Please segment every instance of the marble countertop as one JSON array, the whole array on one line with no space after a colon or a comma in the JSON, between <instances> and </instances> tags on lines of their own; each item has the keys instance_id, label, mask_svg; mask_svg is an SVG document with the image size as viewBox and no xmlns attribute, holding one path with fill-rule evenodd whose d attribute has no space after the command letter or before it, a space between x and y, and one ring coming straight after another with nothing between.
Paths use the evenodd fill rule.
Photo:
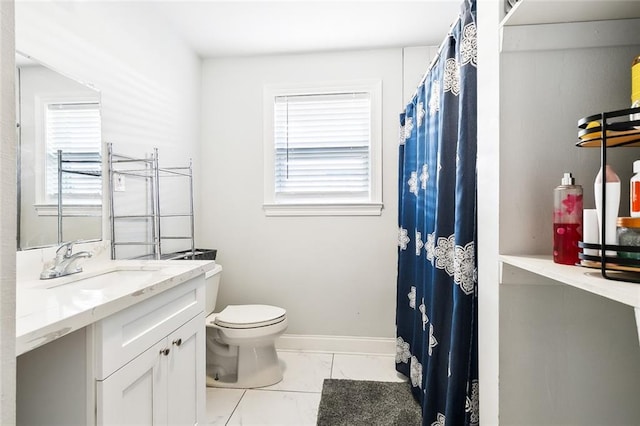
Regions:
<instances>
[{"instance_id":1,"label":"marble countertop","mask_svg":"<svg viewBox=\"0 0 640 426\"><path fill-rule=\"evenodd\" d=\"M90 260L83 265L85 271L59 278L45 280L29 277L18 279L16 290L16 355L22 354L50 342L71 332L82 328L146 299L214 269L221 268L215 261L197 260L168 260L164 261L120 260L103 260L94 262Z\"/></svg>"}]
</instances>

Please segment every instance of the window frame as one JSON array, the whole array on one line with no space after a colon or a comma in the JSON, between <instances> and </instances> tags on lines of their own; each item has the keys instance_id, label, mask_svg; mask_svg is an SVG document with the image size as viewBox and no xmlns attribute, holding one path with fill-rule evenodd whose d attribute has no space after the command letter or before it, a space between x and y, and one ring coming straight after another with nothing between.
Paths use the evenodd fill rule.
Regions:
<instances>
[{"instance_id":1,"label":"window frame","mask_svg":"<svg viewBox=\"0 0 640 426\"><path fill-rule=\"evenodd\" d=\"M65 93L59 94L35 97L35 135L36 139L35 158L35 187L36 202L34 206L39 216L58 216L57 199L53 199L47 195L47 170L46 166L47 156L47 125L46 121L48 105L53 104L78 103L97 103L99 114L101 104L99 96L89 96L82 94ZM72 216L93 216L102 213L103 194L100 198L65 203L64 208L67 215ZM101 153L105 151L101 137L100 146Z\"/></svg>"},{"instance_id":2,"label":"window frame","mask_svg":"<svg viewBox=\"0 0 640 426\"><path fill-rule=\"evenodd\" d=\"M264 159L264 198L263 209L266 216L369 216L380 215L383 207L382 190L382 80L359 80L357 81L265 85L263 91L263 137ZM370 98L370 149L369 153L370 169L370 195L368 201L333 201L329 202L307 201L277 201L275 189L275 161L276 153L274 131L274 110L276 97L302 95L323 95L350 92L368 93Z\"/></svg>"}]
</instances>

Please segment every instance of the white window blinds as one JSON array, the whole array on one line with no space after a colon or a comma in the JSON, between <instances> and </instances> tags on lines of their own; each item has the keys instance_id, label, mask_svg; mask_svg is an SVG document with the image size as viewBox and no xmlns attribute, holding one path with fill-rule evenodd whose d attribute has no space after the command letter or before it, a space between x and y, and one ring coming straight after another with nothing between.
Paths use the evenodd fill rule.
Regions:
<instances>
[{"instance_id":1,"label":"white window blinds","mask_svg":"<svg viewBox=\"0 0 640 426\"><path fill-rule=\"evenodd\" d=\"M46 157L45 161L46 173L46 197L51 201L57 197L58 191L58 150L62 151L62 188L63 198L70 202L78 203L95 204L101 202L101 180L100 176L101 142L101 128L99 103L50 103L46 105L45 118Z\"/></svg>"},{"instance_id":2,"label":"white window blinds","mask_svg":"<svg viewBox=\"0 0 640 426\"><path fill-rule=\"evenodd\" d=\"M369 201L371 186L371 106L370 93L356 93L315 94L275 96L274 113L275 173L275 197L277 202L286 202Z\"/></svg>"}]
</instances>

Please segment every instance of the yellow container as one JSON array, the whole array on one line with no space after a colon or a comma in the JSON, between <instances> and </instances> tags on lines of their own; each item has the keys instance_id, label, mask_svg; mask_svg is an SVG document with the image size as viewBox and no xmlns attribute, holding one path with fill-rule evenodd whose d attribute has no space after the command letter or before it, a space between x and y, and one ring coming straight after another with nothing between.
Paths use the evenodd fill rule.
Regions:
<instances>
[{"instance_id":1,"label":"yellow container","mask_svg":"<svg viewBox=\"0 0 640 426\"><path fill-rule=\"evenodd\" d=\"M631 87L631 99L632 107L636 107L640 106L640 55L633 60L632 65L631 72L632 76Z\"/></svg>"}]
</instances>

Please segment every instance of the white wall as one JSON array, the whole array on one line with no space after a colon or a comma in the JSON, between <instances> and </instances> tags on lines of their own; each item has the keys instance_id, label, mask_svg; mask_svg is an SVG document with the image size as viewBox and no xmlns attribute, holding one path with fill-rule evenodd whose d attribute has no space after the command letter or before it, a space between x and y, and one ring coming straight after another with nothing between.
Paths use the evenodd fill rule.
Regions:
<instances>
[{"instance_id":1,"label":"white wall","mask_svg":"<svg viewBox=\"0 0 640 426\"><path fill-rule=\"evenodd\" d=\"M598 149L579 148L575 146L578 119L604 111L613 111L627 107L630 103L630 63L638 51L638 46L610 46L606 48L573 49L503 52L500 59L503 72L501 98L504 104L513 106L502 110L501 121L508 124L503 127L501 138L501 192L509 203L502 203L500 229L511 231L500 233L500 253L509 254L535 253L540 254L551 254L553 228L549 224L549 213L553 208L552 190L560 184L563 172L573 172L577 183L584 187L584 208L595 208L593 183L600 166L600 157ZM608 151L608 162L620 177L622 195L619 216L629 216L628 191L633 159L640 158L640 151L636 147ZM544 163L530 160L544 156ZM510 234L516 230L520 236L514 239ZM526 182L527 191L522 191L522 182ZM549 99L551 90L555 99Z\"/></svg>"},{"instance_id":2,"label":"white wall","mask_svg":"<svg viewBox=\"0 0 640 426\"><path fill-rule=\"evenodd\" d=\"M14 30L14 5L13 0L0 1L0 178L0 199L2 203L0 207L0 424L7 425L15 424L16 407L15 402L16 365L15 352L15 289L16 257L15 252L16 208L15 103L14 79L15 75Z\"/></svg>"},{"instance_id":3,"label":"white wall","mask_svg":"<svg viewBox=\"0 0 640 426\"><path fill-rule=\"evenodd\" d=\"M101 92L102 129L104 141L114 142L114 149L119 152L140 155L150 152L152 147L158 147L162 165L183 165L193 156L195 169L201 165L197 156L199 141L199 119L200 60L193 51L171 33L160 17L146 14L149 19L137 20L140 5L133 2L19 2L16 6L16 48L53 69L80 81L93 85ZM108 235L106 226L102 228L106 239ZM141 195L131 193L133 200Z\"/></svg>"},{"instance_id":4,"label":"white wall","mask_svg":"<svg viewBox=\"0 0 640 426\"><path fill-rule=\"evenodd\" d=\"M403 105L407 104L415 94L417 87L420 83L432 61L438 52L438 46L417 46L415 47L405 47L403 50Z\"/></svg>"},{"instance_id":5,"label":"white wall","mask_svg":"<svg viewBox=\"0 0 640 426\"><path fill-rule=\"evenodd\" d=\"M511 285L500 284L500 423L507 425L636 425L640 412L636 390L640 375L640 350L632 307L528 273L505 266L504 275L514 275L506 279Z\"/></svg>"},{"instance_id":6,"label":"white wall","mask_svg":"<svg viewBox=\"0 0 640 426\"><path fill-rule=\"evenodd\" d=\"M215 59L205 60L203 68L202 157L207 164L202 170L202 207L199 225L204 246L218 249L218 261L224 268L217 308L240 303L263 303L279 305L288 310L290 334L380 337L395 337L396 264L397 248L397 184L398 114L403 107L402 81L403 75L402 48L377 50L297 55ZM384 208L380 217L265 217L263 210L263 133L262 101L263 85L270 84L345 80L381 79L383 83L383 196ZM429 61L426 57L419 70L412 73L421 76Z\"/></svg>"}]
</instances>

